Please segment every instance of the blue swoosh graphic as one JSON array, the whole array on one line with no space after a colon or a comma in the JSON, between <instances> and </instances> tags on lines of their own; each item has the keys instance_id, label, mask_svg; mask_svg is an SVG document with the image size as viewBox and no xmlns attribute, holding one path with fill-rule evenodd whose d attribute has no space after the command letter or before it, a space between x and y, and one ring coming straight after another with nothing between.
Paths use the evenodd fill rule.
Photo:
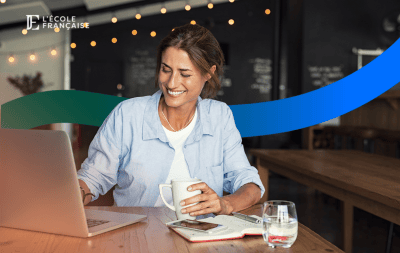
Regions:
<instances>
[{"instance_id":1,"label":"blue swoosh graphic","mask_svg":"<svg viewBox=\"0 0 400 253\"><path fill-rule=\"evenodd\" d=\"M347 113L363 105L385 92L400 81L400 70L399 66L400 52L400 38L381 55L359 70L344 78L330 85L302 95L275 101L230 106L234 116L237 127L243 137L259 136L287 132L318 124ZM27 129L46 124L63 122L100 126L112 109L120 102L126 99L113 96L80 91L69 90L65 91L55 91L41 92L16 99L1 106L1 128Z\"/></svg>"},{"instance_id":2,"label":"blue swoosh graphic","mask_svg":"<svg viewBox=\"0 0 400 253\"><path fill-rule=\"evenodd\" d=\"M362 68L348 76L340 80L325 87L300 95L284 99L274 101L250 104L232 105L230 107L233 113L237 127L243 137L259 136L287 132L315 125L347 113L361 106L377 97L395 85L400 81L400 38L395 43L378 57Z\"/></svg>"}]
</instances>

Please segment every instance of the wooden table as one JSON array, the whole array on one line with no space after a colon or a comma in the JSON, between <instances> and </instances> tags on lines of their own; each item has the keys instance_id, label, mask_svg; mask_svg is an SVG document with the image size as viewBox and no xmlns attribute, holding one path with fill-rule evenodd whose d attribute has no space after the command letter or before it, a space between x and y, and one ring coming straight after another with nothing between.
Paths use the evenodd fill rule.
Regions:
<instances>
[{"instance_id":1,"label":"wooden table","mask_svg":"<svg viewBox=\"0 0 400 253\"><path fill-rule=\"evenodd\" d=\"M352 249L353 215L353 206L357 207L396 224L400 225L400 160L393 158L358 151L346 150L316 150L312 151L306 150L256 150L254 149L249 152L257 158L257 166L264 185L268 187L268 172L272 171L300 183L311 187L342 201L343 211L343 225L344 247L345 252L350 253ZM264 201L268 199L268 189L263 197Z\"/></svg>"},{"instance_id":2,"label":"wooden table","mask_svg":"<svg viewBox=\"0 0 400 253\"><path fill-rule=\"evenodd\" d=\"M189 242L165 226L166 221L176 220L175 213L165 207L85 207L91 209L106 210L130 213L143 214L148 216L147 220L142 222L86 239L13 229L0 227L0 253L17 252L97 252L111 252L115 253L120 252L173 252L294 252L298 253L321 252L344 252L303 225L299 223L299 231L297 240L290 249L277 248L273 249L266 244L261 236L246 236L242 239L211 242L193 243ZM261 215L262 209L262 205L255 205L242 213Z\"/></svg>"}]
</instances>

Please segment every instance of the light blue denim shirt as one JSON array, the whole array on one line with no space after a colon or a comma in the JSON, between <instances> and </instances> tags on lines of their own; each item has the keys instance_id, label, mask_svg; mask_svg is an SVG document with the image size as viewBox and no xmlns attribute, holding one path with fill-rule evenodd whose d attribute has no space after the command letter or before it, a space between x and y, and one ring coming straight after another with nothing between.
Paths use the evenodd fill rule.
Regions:
<instances>
[{"instance_id":1,"label":"light blue denim shirt","mask_svg":"<svg viewBox=\"0 0 400 253\"><path fill-rule=\"evenodd\" d=\"M113 194L116 206L154 206L159 194L158 185L164 183L169 173L174 156L174 149L170 144L162 126L158 113L158 105L162 92L160 90L151 96L132 98L119 103L108 116L99 129L89 148L88 155L78 173L78 178L84 181L95 196L92 200L98 199L99 194L104 195L116 184ZM197 105L198 117L196 124L183 146L183 153L188 166L190 176L199 178L215 191L221 197L224 191L233 193L246 183L253 182L261 188L261 197L265 190L256 169L250 165L244 151L240 134L236 127L231 110L225 103L209 99L202 100L199 96Z\"/></svg>"}]
</instances>

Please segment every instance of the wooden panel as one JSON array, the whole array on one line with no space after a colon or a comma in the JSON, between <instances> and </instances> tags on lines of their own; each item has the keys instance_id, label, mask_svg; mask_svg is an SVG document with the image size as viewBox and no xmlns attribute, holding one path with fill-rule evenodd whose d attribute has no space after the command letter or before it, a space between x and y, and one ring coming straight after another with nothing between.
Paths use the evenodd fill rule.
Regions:
<instances>
[{"instance_id":1,"label":"wooden panel","mask_svg":"<svg viewBox=\"0 0 400 253\"><path fill-rule=\"evenodd\" d=\"M400 95L399 91L388 91L377 98L362 106L348 113L341 116L341 125L373 127L378 128L392 130L400 130L400 110L395 108L393 105L395 104L399 105Z\"/></svg>"}]
</instances>

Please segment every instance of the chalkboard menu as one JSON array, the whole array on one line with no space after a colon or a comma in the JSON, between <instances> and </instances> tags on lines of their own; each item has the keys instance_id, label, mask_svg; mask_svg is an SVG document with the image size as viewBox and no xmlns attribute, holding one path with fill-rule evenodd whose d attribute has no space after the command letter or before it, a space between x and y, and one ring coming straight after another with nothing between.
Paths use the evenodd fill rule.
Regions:
<instances>
[{"instance_id":1,"label":"chalkboard menu","mask_svg":"<svg viewBox=\"0 0 400 253\"><path fill-rule=\"evenodd\" d=\"M339 65L341 66L308 66L308 74L311 81L311 84L317 88L326 86L339 80L344 77L344 74L342 70L343 66L344 65Z\"/></svg>"},{"instance_id":2,"label":"chalkboard menu","mask_svg":"<svg viewBox=\"0 0 400 253\"><path fill-rule=\"evenodd\" d=\"M374 50L378 48L387 49L394 41L389 42L387 39L388 34L384 31L382 23L385 18L395 10L398 10L400 6L398 0L385 0L385 3L376 8L376 1L372 0L354 0L350 1L344 0L331 1L309 0L304 2L303 41L302 88L302 94L330 84L349 75L358 70L358 56L353 52L353 48L368 50ZM376 57L374 56L363 56L363 67Z\"/></svg>"},{"instance_id":3,"label":"chalkboard menu","mask_svg":"<svg viewBox=\"0 0 400 253\"><path fill-rule=\"evenodd\" d=\"M251 89L258 90L260 94L265 94L270 93L272 86L271 82L272 78L272 60L267 58L256 58L252 59L249 59L249 63L252 64L253 68L253 76L254 82L250 85Z\"/></svg>"},{"instance_id":4,"label":"chalkboard menu","mask_svg":"<svg viewBox=\"0 0 400 253\"><path fill-rule=\"evenodd\" d=\"M128 84L129 90L127 93L128 97L144 96L145 95L153 94L157 90L154 86L155 77L156 69L156 56L154 50L144 49L136 49L129 55L125 73L127 73L125 79Z\"/></svg>"}]
</instances>

